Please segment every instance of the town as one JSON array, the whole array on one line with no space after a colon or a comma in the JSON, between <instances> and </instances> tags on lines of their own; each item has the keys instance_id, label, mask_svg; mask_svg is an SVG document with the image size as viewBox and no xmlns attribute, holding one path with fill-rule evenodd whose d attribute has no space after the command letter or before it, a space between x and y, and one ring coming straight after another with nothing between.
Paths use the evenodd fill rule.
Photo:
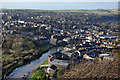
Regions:
<instances>
[{"instance_id":1,"label":"town","mask_svg":"<svg viewBox=\"0 0 120 80\"><path fill-rule=\"evenodd\" d=\"M48 46L55 47L57 48L55 53L51 53L48 57L45 62L47 64L40 65L39 68L45 71L43 72L48 74L50 74L49 75L51 79L56 78L56 74L59 74L60 70L70 69L71 66L78 64L85 61L85 62L89 61L94 62L100 62L109 61L113 62L117 60L117 52L115 55L115 50L119 50L120 44L119 34L119 30L117 20L117 15L114 14L104 15L92 13L82 12L65 12L49 11L19 10L3 10L3 12L1 12L2 16L1 23L2 21L2 30L3 46L3 73L6 74L6 70L7 71L12 68L12 66L18 63L20 64L19 61L23 61L23 64L29 60L33 60L32 56L35 55L34 58L40 54L38 52L42 51L44 52L42 49L38 50L39 47L44 45ZM10 60L4 59L7 56L12 57L8 59ZM18 47L19 54L15 53ZM110 12L109 10L99 10L102 11ZM8 42L7 41L8 39L12 40ZM13 63L12 62L13 60L17 61ZM33 79L34 77L29 76ZM36 47L35 45L37 45L37 49ZM20 56L22 57L18 57L18 55ZM25 59L21 59L25 57ZM16 41L16 43L13 42ZM20 48L23 47L23 49ZM15 59L12 58L14 57ZM36 77L39 78L41 77Z\"/></svg>"}]
</instances>

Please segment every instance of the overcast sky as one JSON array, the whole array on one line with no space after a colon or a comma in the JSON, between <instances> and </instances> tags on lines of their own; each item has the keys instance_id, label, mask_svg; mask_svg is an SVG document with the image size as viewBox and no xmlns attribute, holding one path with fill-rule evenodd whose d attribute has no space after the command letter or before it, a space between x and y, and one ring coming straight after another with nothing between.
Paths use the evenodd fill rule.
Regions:
<instances>
[{"instance_id":1,"label":"overcast sky","mask_svg":"<svg viewBox=\"0 0 120 80\"><path fill-rule=\"evenodd\" d=\"M0 0L0 2L116 2L120 1L120 0Z\"/></svg>"}]
</instances>

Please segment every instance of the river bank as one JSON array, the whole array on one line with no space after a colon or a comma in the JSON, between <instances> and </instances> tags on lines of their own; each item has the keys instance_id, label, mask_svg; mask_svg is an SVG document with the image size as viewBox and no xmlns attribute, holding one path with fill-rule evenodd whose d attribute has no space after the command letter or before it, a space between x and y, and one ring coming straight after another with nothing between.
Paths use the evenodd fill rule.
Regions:
<instances>
[{"instance_id":1,"label":"river bank","mask_svg":"<svg viewBox=\"0 0 120 80\"><path fill-rule=\"evenodd\" d=\"M4 76L1 77L5 78L5 77L10 75L15 69L25 65L30 64L30 62L34 60L39 59L39 57L40 57L45 53L49 51L50 49L54 47L55 46L49 45L48 44L49 48L46 48L39 53L35 55L34 55L27 61L20 61L17 63L12 65L12 67L8 70L7 74L6 72Z\"/></svg>"},{"instance_id":2,"label":"river bank","mask_svg":"<svg viewBox=\"0 0 120 80\"><path fill-rule=\"evenodd\" d=\"M48 60L47 58L44 62L39 65L37 69L36 69L31 72L29 77L27 78L31 79L35 79L39 77L40 80L40 77L44 76L45 72L43 71L45 70L40 67L42 65L48 65ZM46 67L48 66L43 66Z\"/></svg>"},{"instance_id":3,"label":"river bank","mask_svg":"<svg viewBox=\"0 0 120 80\"><path fill-rule=\"evenodd\" d=\"M28 73L29 72L30 72L35 69L43 62L45 61L43 60L46 60L49 54L56 52L56 48L54 47L52 47L49 51L45 53L38 59L31 61L30 64L27 64L13 70L7 78L22 78L22 76Z\"/></svg>"}]
</instances>

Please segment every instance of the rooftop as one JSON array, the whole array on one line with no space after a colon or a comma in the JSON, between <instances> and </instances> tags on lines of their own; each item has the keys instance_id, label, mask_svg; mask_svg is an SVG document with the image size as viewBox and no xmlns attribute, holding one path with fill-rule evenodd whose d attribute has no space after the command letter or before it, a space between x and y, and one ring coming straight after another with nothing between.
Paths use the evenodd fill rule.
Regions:
<instances>
[{"instance_id":1,"label":"rooftop","mask_svg":"<svg viewBox=\"0 0 120 80\"><path fill-rule=\"evenodd\" d=\"M57 65L68 66L69 64L66 60L62 60L54 59L55 60L48 62L53 65Z\"/></svg>"}]
</instances>

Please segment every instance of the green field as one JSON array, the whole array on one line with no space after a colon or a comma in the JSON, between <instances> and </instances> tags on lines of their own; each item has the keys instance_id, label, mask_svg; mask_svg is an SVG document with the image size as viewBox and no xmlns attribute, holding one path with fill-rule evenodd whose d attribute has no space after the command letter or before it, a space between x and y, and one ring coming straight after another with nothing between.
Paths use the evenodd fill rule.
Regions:
<instances>
[{"instance_id":1,"label":"green field","mask_svg":"<svg viewBox=\"0 0 120 80\"><path fill-rule=\"evenodd\" d=\"M32 79L37 78L38 79L39 77L40 79L43 74L42 72L34 72L36 73L32 73L32 76L31 74L29 78Z\"/></svg>"},{"instance_id":2,"label":"green field","mask_svg":"<svg viewBox=\"0 0 120 80\"><path fill-rule=\"evenodd\" d=\"M48 59L47 59L40 65L47 65L48 63Z\"/></svg>"},{"instance_id":3,"label":"green field","mask_svg":"<svg viewBox=\"0 0 120 80\"><path fill-rule=\"evenodd\" d=\"M31 10L33 9L29 10L29 11L38 12L76 12L89 13L101 14L105 14L103 15L108 14L118 14L119 11L120 13L120 11L116 10L118 9L108 10Z\"/></svg>"}]
</instances>

